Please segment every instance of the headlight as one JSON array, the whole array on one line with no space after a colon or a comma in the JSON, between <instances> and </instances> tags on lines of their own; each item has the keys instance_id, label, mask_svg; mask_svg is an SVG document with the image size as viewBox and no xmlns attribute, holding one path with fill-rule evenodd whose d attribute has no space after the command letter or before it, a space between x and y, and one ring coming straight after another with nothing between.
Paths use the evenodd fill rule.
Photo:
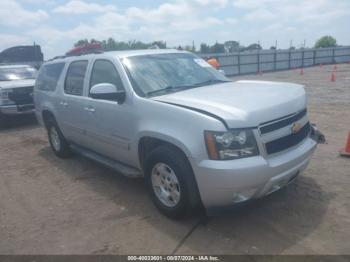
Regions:
<instances>
[{"instance_id":1,"label":"headlight","mask_svg":"<svg viewBox=\"0 0 350 262\"><path fill-rule=\"evenodd\" d=\"M8 95L12 89L3 89L5 90L0 89L0 99L6 100L8 99Z\"/></svg>"},{"instance_id":2,"label":"headlight","mask_svg":"<svg viewBox=\"0 0 350 262\"><path fill-rule=\"evenodd\" d=\"M205 140L208 152L210 159L215 160L229 160L255 156L259 154L256 141L254 136L252 130L248 129L237 129L224 132L205 131Z\"/></svg>"},{"instance_id":3,"label":"headlight","mask_svg":"<svg viewBox=\"0 0 350 262\"><path fill-rule=\"evenodd\" d=\"M6 105L13 104L13 102L9 100L9 98L8 97L10 92L12 92L12 89L0 89L0 104L2 105Z\"/></svg>"}]
</instances>

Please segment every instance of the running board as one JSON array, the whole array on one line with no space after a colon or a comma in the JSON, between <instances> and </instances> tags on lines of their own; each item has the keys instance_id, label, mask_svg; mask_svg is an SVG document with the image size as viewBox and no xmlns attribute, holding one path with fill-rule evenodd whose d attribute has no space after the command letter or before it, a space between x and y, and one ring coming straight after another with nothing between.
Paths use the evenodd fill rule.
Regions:
<instances>
[{"instance_id":1,"label":"running board","mask_svg":"<svg viewBox=\"0 0 350 262\"><path fill-rule=\"evenodd\" d=\"M114 160L105 157L99 154L79 146L71 143L70 147L72 151L92 160L97 162L118 172L122 174L127 177L135 178L138 177L142 177L142 173L137 169L123 164Z\"/></svg>"}]
</instances>

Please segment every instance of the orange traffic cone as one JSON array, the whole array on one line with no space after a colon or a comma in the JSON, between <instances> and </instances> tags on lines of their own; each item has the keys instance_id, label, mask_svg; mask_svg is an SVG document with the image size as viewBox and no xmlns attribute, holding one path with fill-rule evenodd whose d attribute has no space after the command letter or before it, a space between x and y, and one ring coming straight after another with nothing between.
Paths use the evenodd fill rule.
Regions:
<instances>
[{"instance_id":1,"label":"orange traffic cone","mask_svg":"<svg viewBox=\"0 0 350 262\"><path fill-rule=\"evenodd\" d=\"M331 77L331 82L335 82L336 80L336 76L334 71L333 70Z\"/></svg>"},{"instance_id":2,"label":"orange traffic cone","mask_svg":"<svg viewBox=\"0 0 350 262\"><path fill-rule=\"evenodd\" d=\"M346 157L350 157L350 132L349 132L346 145L345 144L345 148L340 151L340 155Z\"/></svg>"},{"instance_id":3,"label":"orange traffic cone","mask_svg":"<svg viewBox=\"0 0 350 262\"><path fill-rule=\"evenodd\" d=\"M304 68L301 68L300 75L304 75Z\"/></svg>"}]
</instances>

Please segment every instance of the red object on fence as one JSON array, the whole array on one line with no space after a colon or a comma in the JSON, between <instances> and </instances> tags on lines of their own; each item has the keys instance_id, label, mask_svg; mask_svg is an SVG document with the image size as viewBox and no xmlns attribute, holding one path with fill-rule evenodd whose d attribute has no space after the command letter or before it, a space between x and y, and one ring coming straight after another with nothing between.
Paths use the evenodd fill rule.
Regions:
<instances>
[{"instance_id":1,"label":"red object on fence","mask_svg":"<svg viewBox=\"0 0 350 262\"><path fill-rule=\"evenodd\" d=\"M304 75L304 68L301 68L300 75Z\"/></svg>"},{"instance_id":2,"label":"red object on fence","mask_svg":"<svg viewBox=\"0 0 350 262\"><path fill-rule=\"evenodd\" d=\"M336 76L334 70L331 75L331 82L335 82L336 80Z\"/></svg>"}]
</instances>

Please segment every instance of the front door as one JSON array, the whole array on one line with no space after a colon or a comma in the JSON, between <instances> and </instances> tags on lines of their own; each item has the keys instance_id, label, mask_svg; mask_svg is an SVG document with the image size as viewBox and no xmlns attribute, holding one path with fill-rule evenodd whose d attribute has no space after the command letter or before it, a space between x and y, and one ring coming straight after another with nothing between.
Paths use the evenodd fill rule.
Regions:
<instances>
[{"instance_id":1,"label":"front door","mask_svg":"<svg viewBox=\"0 0 350 262\"><path fill-rule=\"evenodd\" d=\"M99 100L88 97L87 106L90 110L89 115L89 125L87 129L87 133L90 143L94 150L110 158L126 163L128 162L130 146L130 138L134 123L131 116L132 109L130 104L127 101L119 105L116 101ZM94 85L102 83L110 83L115 85L118 90L125 90L119 74L115 66L112 61L104 59L97 59L94 63L92 68L89 86L89 90Z\"/></svg>"}]
</instances>

